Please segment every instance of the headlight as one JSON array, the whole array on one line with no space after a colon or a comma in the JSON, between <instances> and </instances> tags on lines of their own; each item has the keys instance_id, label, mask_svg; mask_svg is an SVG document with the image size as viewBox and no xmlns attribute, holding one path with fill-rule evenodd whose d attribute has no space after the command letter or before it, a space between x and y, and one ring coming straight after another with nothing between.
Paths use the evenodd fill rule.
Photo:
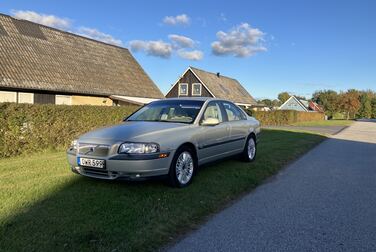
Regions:
<instances>
[{"instance_id":1,"label":"headlight","mask_svg":"<svg viewBox=\"0 0 376 252\"><path fill-rule=\"evenodd\" d=\"M155 153L159 152L160 149L158 144L154 143L124 143L120 145L119 148L118 152L122 154L142 154Z\"/></svg>"},{"instance_id":2,"label":"headlight","mask_svg":"<svg viewBox=\"0 0 376 252\"><path fill-rule=\"evenodd\" d=\"M79 149L78 148L78 140L73 140L71 143L71 148L75 150Z\"/></svg>"}]
</instances>

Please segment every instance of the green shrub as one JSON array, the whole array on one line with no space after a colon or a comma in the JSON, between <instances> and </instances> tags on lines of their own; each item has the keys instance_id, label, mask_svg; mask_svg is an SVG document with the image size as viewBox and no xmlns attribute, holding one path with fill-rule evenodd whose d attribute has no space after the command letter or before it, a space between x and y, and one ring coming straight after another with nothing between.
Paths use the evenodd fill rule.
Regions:
<instances>
[{"instance_id":1,"label":"green shrub","mask_svg":"<svg viewBox=\"0 0 376 252\"><path fill-rule=\"evenodd\" d=\"M325 119L324 113L310 112L303 112L292 110L287 110L265 111L257 111L247 110L246 112L260 121L263 126L270 126L289 125L297 122L312 121L319 121Z\"/></svg>"},{"instance_id":2,"label":"green shrub","mask_svg":"<svg viewBox=\"0 0 376 252\"><path fill-rule=\"evenodd\" d=\"M94 106L78 106L23 104L7 103L0 103L0 157L7 157L48 149L62 149L67 148L72 140L81 134L96 128L120 123L124 117L136 110L137 106L116 107Z\"/></svg>"}]
</instances>

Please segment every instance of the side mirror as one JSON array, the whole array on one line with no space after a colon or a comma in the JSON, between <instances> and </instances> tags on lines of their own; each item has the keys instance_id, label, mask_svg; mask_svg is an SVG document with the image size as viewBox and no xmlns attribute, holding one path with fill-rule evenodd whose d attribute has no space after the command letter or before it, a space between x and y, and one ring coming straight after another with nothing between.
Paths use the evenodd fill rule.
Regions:
<instances>
[{"instance_id":1,"label":"side mirror","mask_svg":"<svg viewBox=\"0 0 376 252\"><path fill-rule=\"evenodd\" d=\"M220 123L219 119L215 118L208 118L204 120L201 123L202 126L214 126L219 124Z\"/></svg>"}]
</instances>

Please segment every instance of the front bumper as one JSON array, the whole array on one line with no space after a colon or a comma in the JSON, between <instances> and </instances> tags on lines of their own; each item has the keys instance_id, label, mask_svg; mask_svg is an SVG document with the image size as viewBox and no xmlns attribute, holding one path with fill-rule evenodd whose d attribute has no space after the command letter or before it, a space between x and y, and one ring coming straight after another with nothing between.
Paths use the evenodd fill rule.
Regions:
<instances>
[{"instance_id":1,"label":"front bumper","mask_svg":"<svg viewBox=\"0 0 376 252\"><path fill-rule=\"evenodd\" d=\"M145 159L137 158L127 158L122 154L118 154L114 156L106 157L100 157L81 155L79 157L105 160L105 168L103 169L80 166L77 162L78 155L74 151L68 150L67 155L69 164L73 172L90 177L112 180L123 178L121 179L138 180L150 177L167 175L169 171L170 166L174 153L175 152L169 152L167 157L162 158L146 156Z\"/></svg>"}]
</instances>

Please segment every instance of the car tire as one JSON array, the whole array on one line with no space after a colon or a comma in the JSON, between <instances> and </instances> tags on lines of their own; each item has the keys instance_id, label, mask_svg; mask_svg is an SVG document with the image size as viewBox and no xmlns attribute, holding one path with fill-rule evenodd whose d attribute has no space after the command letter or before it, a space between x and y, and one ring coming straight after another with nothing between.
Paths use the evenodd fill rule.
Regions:
<instances>
[{"instance_id":1,"label":"car tire","mask_svg":"<svg viewBox=\"0 0 376 252\"><path fill-rule=\"evenodd\" d=\"M256 159L257 149L256 137L252 134L247 138L246 142L242 155L242 160L246 162L252 162Z\"/></svg>"},{"instance_id":2,"label":"car tire","mask_svg":"<svg viewBox=\"0 0 376 252\"><path fill-rule=\"evenodd\" d=\"M183 146L177 150L172 160L168 176L168 180L169 184L173 187L182 188L188 186L192 181L194 175L195 175L197 168L197 158L193 150L187 146Z\"/></svg>"}]
</instances>

